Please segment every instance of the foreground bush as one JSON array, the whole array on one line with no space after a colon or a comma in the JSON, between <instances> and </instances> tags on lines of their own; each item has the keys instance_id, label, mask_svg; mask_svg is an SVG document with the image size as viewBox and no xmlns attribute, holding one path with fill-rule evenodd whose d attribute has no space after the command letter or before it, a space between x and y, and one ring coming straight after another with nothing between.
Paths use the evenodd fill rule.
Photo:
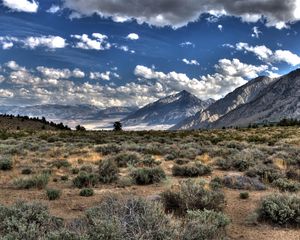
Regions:
<instances>
[{"instance_id":1,"label":"foreground bush","mask_svg":"<svg viewBox=\"0 0 300 240\"><path fill-rule=\"evenodd\" d=\"M225 203L225 198L223 193L217 190L210 190L206 188L204 184L199 182L190 180L187 180L182 182L178 190L167 190L161 194L162 198L166 211L175 213L180 214L185 214L189 210L205 210L203 209L212 210L216 210L218 211L222 209Z\"/></svg>"},{"instance_id":2,"label":"foreground bush","mask_svg":"<svg viewBox=\"0 0 300 240\"><path fill-rule=\"evenodd\" d=\"M123 199L112 197L107 197L101 204L96 207L92 208L87 211L87 217L89 228L88 232L89 232L90 239L114 239L112 240L123 239L164 240L171 240L176 239L174 226L171 223L171 219L164 213L163 209L159 203L147 201L139 198L134 198Z\"/></svg>"},{"instance_id":3,"label":"foreground bush","mask_svg":"<svg viewBox=\"0 0 300 240\"><path fill-rule=\"evenodd\" d=\"M211 169L210 167L199 163L195 163L197 164L187 165L174 165L172 169L172 172L173 176L190 177L196 177L205 175L210 174L212 170Z\"/></svg>"},{"instance_id":4,"label":"foreground bush","mask_svg":"<svg viewBox=\"0 0 300 240\"><path fill-rule=\"evenodd\" d=\"M148 168L150 167L146 167L144 168L138 168L133 170L130 175L134 182L139 185L146 185L156 183L162 182L161 181L166 178L166 176L164 170L160 167Z\"/></svg>"},{"instance_id":5,"label":"foreground bush","mask_svg":"<svg viewBox=\"0 0 300 240\"><path fill-rule=\"evenodd\" d=\"M135 165L141 161L141 159L140 155L134 152L122 152L113 157L113 159L116 163L118 167L127 167L129 165Z\"/></svg>"},{"instance_id":6,"label":"foreground bush","mask_svg":"<svg viewBox=\"0 0 300 240\"><path fill-rule=\"evenodd\" d=\"M115 182L118 178L119 170L116 164L113 160L109 159L104 159L106 160L102 160L99 165L99 181L103 183L110 183Z\"/></svg>"},{"instance_id":7,"label":"foreground bush","mask_svg":"<svg viewBox=\"0 0 300 240\"><path fill-rule=\"evenodd\" d=\"M94 190L90 188L85 188L80 191L80 196L89 197L94 195Z\"/></svg>"},{"instance_id":8,"label":"foreground bush","mask_svg":"<svg viewBox=\"0 0 300 240\"><path fill-rule=\"evenodd\" d=\"M96 185L98 181L98 177L95 174L83 172L79 172L81 173L76 177L73 180L73 184L78 188L89 187L94 186Z\"/></svg>"},{"instance_id":9,"label":"foreground bush","mask_svg":"<svg viewBox=\"0 0 300 240\"><path fill-rule=\"evenodd\" d=\"M28 240L43 239L47 239L47 234L54 228L58 228L59 221L55 218L49 215L47 208L38 203L28 204L22 203L18 203L9 208L0 205L0 233L1 239L22 240L24 239Z\"/></svg>"},{"instance_id":10,"label":"foreground bush","mask_svg":"<svg viewBox=\"0 0 300 240\"><path fill-rule=\"evenodd\" d=\"M223 239L225 236L225 228L230 222L228 217L222 213L208 210L202 211L188 211L187 216L187 220L185 225L180 239L185 240L204 240Z\"/></svg>"},{"instance_id":11,"label":"foreground bush","mask_svg":"<svg viewBox=\"0 0 300 240\"><path fill-rule=\"evenodd\" d=\"M300 184L296 182L293 182L287 179L283 178L280 178L276 180L273 183L273 185L277 187L282 191L296 192L296 191L300 190Z\"/></svg>"},{"instance_id":12,"label":"foreground bush","mask_svg":"<svg viewBox=\"0 0 300 240\"><path fill-rule=\"evenodd\" d=\"M12 169L13 167L13 163L11 159L9 158L3 158L1 159L0 160L0 170L7 171Z\"/></svg>"},{"instance_id":13,"label":"foreground bush","mask_svg":"<svg viewBox=\"0 0 300 240\"><path fill-rule=\"evenodd\" d=\"M266 190L266 186L257 178L251 178L247 176L231 175L227 175L229 176L224 176L223 181L223 185L229 188L235 189L252 190Z\"/></svg>"},{"instance_id":14,"label":"foreground bush","mask_svg":"<svg viewBox=\"0 0 300 240\"><path fill-rule=\"evenodd\" d=\"M61 195L61 191L58 189L47 189L46 193L49 200L51 201L59 199Z\"/></svg>"},{"instance_id":15,"label":"foreground bush","mask_svg":"<svg viewBox=\"0 0 300 240\"><path fill-rule=\"evenodd\" d=\"M262 200L259 208L258 209L258 215L261 220L269 221L276 224L283 225L291 225L300 226L300 200L299 196L293 195L271 195Z\"/></svg>"},{"instance_id":16,"label":"foreground bush","mask_svg":"<svg viewBox=\"0 0 300 240\"><path fill-rule=\"evenodd\" d=\"M42 189L46 187L49 181L49 175L47 174L39 174L41 175L37 175L30 177L26 178L22 178L18 179L14 182L14 185L19 189L26 189L35 188Z\"/></svg>"}]
</instances>

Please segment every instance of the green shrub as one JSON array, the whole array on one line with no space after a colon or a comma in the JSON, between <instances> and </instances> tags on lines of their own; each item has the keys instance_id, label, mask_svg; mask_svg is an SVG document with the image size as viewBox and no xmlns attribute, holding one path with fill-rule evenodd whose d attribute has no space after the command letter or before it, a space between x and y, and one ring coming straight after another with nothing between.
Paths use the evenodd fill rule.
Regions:
<instances>
[{"instance_id":1,"label":"green shrub","mask_svg":"<svg viewBox=\"0 0 300 240\"><path fill-rule=\"evenodd\" d=\"M224 239L226 234L225 228L230 222L229 218L221 212L217 212L209 210L199 211L188 211L187 215L187 219L183 230L181 234L181 240L207 240Z\"/></svg>"},{"instance_id":2,"label":"green shrub","mask_svg":"<svg viewBox=\"0 0 300 240\"><path fill-rule=\"evenodd\" d=\"M68 175L62 175L61 178L62 181L67 181L69 179Z\"/></svg>"},{"instance_id":3,"label":"green shrub","mask_svg":"<svg viewBox=\"0 0 300 240\"><path fill-rule=\"evenodd\" d=\"M7 171L12 169L13 167L13 163L11 159L7 158L3 158L1 159L0 160L0 170Z\"/></svg>"},{"instance_id":4,"label":"green shrub","mask_svg":"<svg viewBox=\"0 0 300 240\"><path fill-rule=\"evenodd\" d=\"M184 165L189 163L191 161L189 160L184 158L180 158L173 161L178 165Z\"/></svg>"},{"instance_id":5,"label":"green shrub","mask_svg":"<svg viewBox=\"0 0 300 240\"><path fill-rule=\"evenodd\" d=\"M273 183L273 185L277 187L282 191L296 192L297 191L300 189L300 184L296 182L293 182L287 179L283 178L280 178L276 180Z\"/></svg>"},{"instance_id":6,"label":"green shrub","mask_svg":"<svg viewBox=\"0 0 300 240\"><path fill-rule=\"evenodd\" d=\"M99 176L99 181L103 183L110 183L115 182L118 178L119 170L116 164L113 160L109 159L105 159L101 161L99 165L99 172L98 170Z\"/></svg>"},{"instance_id":7,"label":"green shrub","mask_svg":"<svg viewBox=\"0 0 300 240\"><path fill-rule=\"evenodd\" d=\"M42 189L46 187L49 181L49 175L47 174L39 174L41 175L36 175L28 178L24 178L18 179L14 182L14 185L19 189L26 189L35 188Z\"/></svg>"},{"instance_id":8,"label":"green shrub","mask_svg":"<svg viewBox=\"0 0 300 240\"><path fill-rule=\"evenodd\" d=\"M111 239L115 240L120 239L132 239L155 240L171 240L176 239L174 226L172 225L171 220L165 213L163 209L159 203L133 197L127 198L114 197L110 196L103 200L99 205L88 210L86 214L89 228L88 231L89 239Z\"/></svg>"},{"instance_id":9,"label":"green shrub","mask_svg":"<svg viewBox=\"0 0 300 240\"><path fill-rule=\"evenodd\" d=\"M161 164L161 162L155 160L155 158L151 155L147 155L144 157L145 158L141 160L141 164L146 167L154 167Z\"/></svg>"},{"instance_id":10,"label":"green shrub","mask_svg":"<svg viewBox=\"0 0 300 240\"><path fill-rule=\"evenodd\" d=\"M299 167L298 169L294 170L296 169L289 169L286 173L287 178L298 181L300 181L300 172Z\"/></svg>"},{"instance_id":11,"label":"green shrub","mask_svg":"<svg viewBox=\"0 0 300 240\"><path fill-rule=\"evenodd\" d=\"M232 160L230 160L222 158L217 158L216 161L216 165L222 170L226 170L224 171L230 170L233 164L232 165Z\"/></svg>"},{"instance_id":12,"label":"green shrub","mask_svg":"<svg viewBox=\"0 0 300 240\"><path fill-rule=\"evenodd\" d=\"M240 199L248 199L249 197L249 192L240 192L239 197L240 195Z\"/></svg>"},{"instance_id":13,"label":"green shrub","mask_svg":"<svg viewBox=\"0 0 300 240\"><path fill-rule=\"evenodd\" d=\"M115 144L104 144L106 145L101 145L96 147L95 151L101 153L103 155L115 154L121 152L122 148L119 145Z\"/></svg>"},{"instance_id":14,"label":"green shrub","mask_svg":"<svg viewBox=\"0 0 300 240\"><path fill-rule=\"evenodd\" d=\"M72 168L71 173L72 171L73 176L74 175L78 174L80 170L77 168Z\"/></svg>"},{"instance_id":15,"label":"green shrub","mask_svg":"<svg viewBox=\"0 0 300 240\"><path fill-rule=\"evenodd\" d=\"M246 175L250 177L254 177L258 176L260 179L262 181L271 183L277 179L283 177L283 175L280 171L280 170L272 166L260 165L257 166L249 169L246 173Z\"/></svg>"},{"instance_id":16,"label":"green shrub","mask_svg":"<svg viewBox=\"0 0 300 240\"><path fill-rule=\"evenodd\" d=\"M94 195L94 190L91 188L83 188L80 192L80 196L89 197Z\"/></svg>"},{"instance_id":17,"label":"green shrub","mask_svg":"<svg viewBox=\"0 0 300 240\"><path fill-rule=\"evenodd\" d=\"M281 225L298 225L299 227L300 221L300 200L299 196L293 195L270 195L262 200L258 209L258 215L261 220L264 220Z\"/></svg>"},{"instance_id":18,"label":"green shrub","mask_svg":"<svg viewBox=\"0 0 300 240\"><path fill-rule=\"evenodd\" d=\"M71 166L71 164L66 160L57 160L53 162L52 161L52 166L57 168L58 169L63 168L61 167L67 168Z\"/></svg>"},{"instance_id":19,"label":"green shrub","mask_svg":"<svg viewBox=\"0 0 300 240\"><path fill-rule=\"evenodd\" d=\"M94 172L93 171L93 166L89 165L84 165L80 167L80 171L84 171L90 173Z\"/></svg>"},{"instance_id":20,"label":"green shrub","mask_svg":"<svg viewBox=\"0 0 300 240\"><path fill-rule=\"evenodd\" d=\"M31 168L24 168L23 170L22 168L21 174L26 175L30 175L32 172Z\"/></svg>"},{"instance_id":21,"label":"green shrub","mask_svg":"<svg viewBox=\"0 0 300 240\"><path fill-rule=\"evenodd\" d=\"M122 152L113 157L113 159L116 163L118 167L127 167L129 165L135 165L141 161L141 159L140 155L134 152Z\"/></svg>"},{"instance_id":22,"label":"green shrub","mask_svg":"<svg viewBox=\"0 0 300 240\"><path fill-rule=\"evenodd\" d=\"M217 190L223 187L223 180L219 177L215 177L210 181L209 185L211 189L216 190Z\"/></svg>"},{"instance_id":23,"label":"green shrub","mask_svg":"<svg viewBox=\"0 0 300 240\"><path fill-rule=\"evenodd\" d=\"M98 181L98 177L94 174L84 172L80 172L79 175L74 178L73 181L74 186L76 186L78 188L89 187L94 186L96 185Z\"/></svg>"},{"instance_id":24,"label":"green shrub","mask_svg":"<svg viewBox=\"0 0 300 240\"><path fill-rule=\"evenodd\" d=\"M173 176L190 177L196 177L206 175L211 173L212 172L211 167L198 163L190 165L174 165L172 169L172 172Z\"/></svg>"},{"instance_id":25,"label":"green shrub","mask_svg":"<svg viewBox=\"0 0 300 240\"><path fill-rule=\"evenodd\" d=\"M215 190L211 190L207 189L203 183L195 181L189 180L182 181L179 189L175 191L171 190L167 190L161 194L164 205L167 212L173 212L179 214L185 214L189 210L205 210L203 209L212 210L216 210L218 211L222 209L225 203L225 198L223 193L219 191Z\"/></svg>"},{"instance_id":26,"label":"green shrub","mask_svg":"<svg viewBox=\"0 0 300 240\"><path fill-rule=\"evenodd\" d=\"M59 229L58 225L63 225L55 218L50 215L46 207L38 203L27 204L22 202L19 202L14 205L8 208L0 205L0 233L1 239L8 239L21 240L25 239L27 240L42 239L46 239L46 235L50 232L55 228Z\"/></svg>"},{"instance_id":27,"label":"green shrub","mask_svg":"<svg viewBox=\"0 0 300 240\"><path fill-rule=\"evenodd\" d=\"M146 185L150 184L162 182L161 181L166 178L166 176L164 170L160 167L148 168L150 167L146 167L144 168L138 168L133 170L130 174L131 178L133 179L136 184L141 185Z\"/></svg>"},{"instance_id":28,"label":"green shrub","mask_svg":"<svg viewBox=\"0 0 300 240\"><path fill-rule=\"evenodd\" d=\"M117 187L123 188L132 186L133 184L133 180L129 177L120 177L117 182Z\"/></svg>"},{"instance_id":29,"label":"green shrub","mask_svg":"<svg viewBox=\"0 0 300 240\"><path fill-rule=\"evenodd\" d=\"M58 189L47 189L46 192L47 196L50 201L59 199L61 195L61 191Z\"/></svg>"}]
</instances>

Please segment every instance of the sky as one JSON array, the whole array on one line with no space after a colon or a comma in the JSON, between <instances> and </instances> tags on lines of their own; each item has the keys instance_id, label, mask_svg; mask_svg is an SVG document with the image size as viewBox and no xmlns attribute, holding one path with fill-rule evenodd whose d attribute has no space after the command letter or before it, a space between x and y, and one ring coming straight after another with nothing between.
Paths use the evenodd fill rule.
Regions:
<instances>
[{"instance_id":1,"label":"sky","mask_svg":"<svg viewBox=\"0 0 300 240\"><path fill-rule=\"evenodd\" d=\"M204 100L210 98L219 99L248 81L260 75L278 77L300 67L300 0L184 0L56 0L0 0L0 105L20 105L59 104L68 105L89 104L104 108L116 106L128 106L141 107L160 98L185 90Z\"/></svg>"}]
</instances>

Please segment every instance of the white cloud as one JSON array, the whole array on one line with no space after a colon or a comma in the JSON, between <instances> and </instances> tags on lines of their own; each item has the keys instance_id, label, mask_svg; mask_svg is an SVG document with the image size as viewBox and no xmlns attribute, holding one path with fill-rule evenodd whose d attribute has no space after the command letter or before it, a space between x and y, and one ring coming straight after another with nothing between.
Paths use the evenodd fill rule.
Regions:
<instances>
[{"instance_id":1,"label":"white cloud","mask_svg":"<svg viewBox=\"0 0 300 240\"><path fill-rule=\"evenodd\" d=\"M2 75L0 75L0 83L4 82L5 81L5 77Z\"/></svg>"},{"instance_id":2,"label":"white cloud","mask_svg":"<svg viewBox=\"0 0 300 240\"><path fill-rule=\"evenodd\" d=\"M0 97L3 98L12 98L14 95L14 93L8 90L4 89L0 89Z\"/></svg>"},{"instance_id":3,"label":"white cloud","mask_svg":"<svg viewBox=\"0 0 300 240\"><path fill-rule=\"evenodd\" d=\"M9 8L13 11L21 12L36 13L38 10L38 6L39 8L38 2L34 0L31 1L27 0L3 0L3 5L8 8Z\"/></svg>"},{"instance_id":4,"label":"white cloud","mask_svg":"<svg viewBox=\"0 0 300 240\"><path fill-rule=\"evenodd\" d=\"M183 73L178 73L174 71L166 73L158 71L156 69L140 65L136 66L134 73L136 77L135 80L119 86L111 84L107 84L100 81L93 84L87 82L71 81L69 80L75 73L84 72L78 69L57 69L41 66L34 69L27 69L12 61L4 65L4 72L7 76L6 83L9 87L5 89L13 94L14 98L2 98L0 103L19 104L41 104L45 103L62 104L73 104L80 103L91 104L105 108L113 106L143 106L158 99L182 90L186 90L203 99L212 98L218 99L234 89L246 83L248 78L255 77L269 67L264 65L256 66L243 63L236 59L221 59L215 67L216 71L214 74L192 78ZM104 81L108 81L115 77L119 77L117 73L109 71L103 72L93 72L89 74L91 79L104 79Z\"/></svg>"},{"instance_id":5,"label":"white cloud","mask_svg":"<svg viewBox=\"0 0 300 240\"><path fill-rule=\"evenodd\" d=\"M195 48L195 44L189 41L184 42L180 43L180 46L183 47L191 47Z\"/></svg>"},{"instance_id":6,"label":"white cloud","mask_svg":"<svg viewBox=\"0 0 300 240\"><path fill-rule=\"evenodd\" d=\"M181 60L183 61L181 62L183 62L188 65L195 65L199 66L200 65L198 61L196 60L188 60L185 58Z\"/></svg>"},{"instance_id":7,"label":"white cloud","mask_svg":"<svg viewBox=\"0 0 300 240\"><path fill-rule=\"evenodd\" d=\"M221 32L223 29L223 25L218 25L218 28Z\"/></svg>"},{"instance_id":8,"label":"white cloud","mask_svg":"<svg viewBox=\"0 0 300 240\"><path fill-rule=\"evenodd\" d=\"M57 5L52 5L46 12L54 14L60 11L60 7Z\"/></svg>"},{"instance_id":9,"label":"white cloud","mask_svg":"<svg viewBox=\"0 0 300 240\"><path fill-rule=\"evenodd\" d=\"M71 37L78 40L78 42L73 46L76 48L84 49L89 50L106 50L111 48L111 44L106 41L108 37L105 35L98 33L93 33L91 39L87 34L77 35L71 35Z\"/></svg>"},{"instance_id":10,"label":"white cloud","mask_svg":"<svg viewBox=\"0 0 300 240\"><path fill-rule=\"evenodd\" d=\"M0 36L0 45L3 50L7 50L12 48L15 45L13 44L19 41L17 38L8 36Z\"/></svg>"},{"instance_id":11,"label":"white cloud","mask_svg":"<svg viewBox=\"0 0 300 240\"><path fill-rule=\"evenodd\" d=\"M264 45L258 46L251 46L247 43L239 43L237 44L236 45L236 50L254 53L259 59L267 63L282 62L284 62L290 65L295 66L299 65L300 63L300 56L291 52L288 50L279 50L273 51Z\"/></svg>"},{"instance_id":12,"label":"white cloud","mask_svg":"<svg viewBox=\"0 0 300 240\"><path fill-rule=\"evenodd\" d=\"M300 56L297 55L287 50L276 50L274 53L273 58L272 56L273 61L278 62L285 62L293 66L299 65L300 63Z\"/></svg>"},{"instance_id":13,"label":"white cloud","mask_svg":"<svg viewBox=\"0 0 300 240\"><path fill-rule=\"evenodd\" d=\"M258 74L268 69L267 65L256 66L242 63L237 59L230 60L226 59L221 59L215 67L216 69L216 74L202 76L198 79L194 78L189 78L186 74L173 72L168 73L158 72L150 68L138 65L135 70L135 74L139 77L147 79L155 79L162 92L171 93L171 91L180 91L184 89L192 93L201 98L212 98L219 99L229 92L246 83L246 79L250 78L254 78L258 76Z\"/></svg>"},{"instance_id":14,"label":"white cloud","mask_svg":"<svg viewBox=\"0 0 300 240\"><path fill-rule=\"evenodd\" d=\"M5 66L12 70L25 70L25 68L20 66L14 61L10 61L6 63Z\"/></svg>"},{"instance_id":15,"label":"white cloud","mask_svg":"<svg viewBox=\"0 0 300 240\"><path fill-rule=\"evenodd\" d=\"M90 72L90 79L95 80L99 80L101 79L106 81L110 81L111 79L111 77L120 78L119 74L115 73L116 72L107 71L102 73L100 72Z\"/></svg>"},{"instance_id":16,"label":"white cloud","mask_svg":"<svg viewBox=\"0 0 300 240\"><path fill-rule=\"evenodd\" d=\"M57 36L51 36L51 35L49 36L34 37L32 36L27 38L23 41L25 46L31 49L34 49L41 46L46 47L52 49L61 48L65 48L67 44L66 45L66 41L64 38Z\"/></svg>"},{"instance_id":17,"label":"white cloud","mask_svg":"<svg viewBox=\"0 0 300 240\"><path fill-rule=\"evenodd\" d=\"M68 79L72 77L77 78L83 78L85 77L85 73L81 70L77 68L72 71L69 69L60 69L50 68L42 66L39 66L35 69L41 73L43 77L50 79Z\"/></svg>"},{"instance_id":18,"label":"white cloud","mask_svg":"<svg viewBox=\"0 0 300 240\"><path fill-rule=\"evenodd\" d=\"M135 33L131 33L127 35L129 36L125 37L130 40L138 40L139 39L139 35Z\"/></svg>"},{"instance_id":19,"label":"white cloud","mask_svg":"<svg viewBox=\"0 0 300 240\"><path fill-rule=\"evenodd\" d=\"M217 0L164 0L156 0L154 3L153 0L116 0L112 1L86 0L64 0L64 7L71 9L77 17L90 16L96 14L104 18L111 18L115 21L120 22L135 20L140 24L145 23L159 27L170 26L174 28L178 28L187 25L188 23L197 21L202 14L209 13L217 18L221 16L233 16L241 18L245 22L257 22L261 20L267 25L281 29L289 26L288 25L300 20L300 13L299 15L300 4L299 0L290 0L286 1L278 0L266 0L262 1L252 0L235 0L231 1Z\"/></svg>"},{"instance_id":20,"label":"white cloud","mask_svg":"<svg viewBox=\"0 0 300 240\"><path fill-rule=\"evenodd\" d=\"M260 34L262 34L262 33L259 29L259 28L255 26L255 28L254 26L252 30L253 32L251 36L254 38L259 38Z\"/></svg>"}]
</instances>

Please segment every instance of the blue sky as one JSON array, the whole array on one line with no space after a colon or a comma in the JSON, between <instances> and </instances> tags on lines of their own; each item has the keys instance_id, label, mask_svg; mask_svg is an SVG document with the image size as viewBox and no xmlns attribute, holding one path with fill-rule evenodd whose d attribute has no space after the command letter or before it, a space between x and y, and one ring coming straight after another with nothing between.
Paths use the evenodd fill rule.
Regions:
<instances>
[{"instance_id":1,"label":"blue sky","mask_svg":"<svg viewBox=\"0 0 300 240\"><path fill-rule=\"evenodd\" d=\"M1 0L0 5L0 104L9 105L29 105L50 103L57 104L92 104L103 108L113 106L141 106L173 93L183 90L189 91L202 99L212 98L217 99L259 75L268 75L274 78L298 67L300 63L300 47L299 43L300 25L300 0L278 1L280 0L248 1L166 0L149 1L151 0L124 0L111 1L105 0L49 0L45 1L15 0Z\"/></svg>"}]
</instances>

